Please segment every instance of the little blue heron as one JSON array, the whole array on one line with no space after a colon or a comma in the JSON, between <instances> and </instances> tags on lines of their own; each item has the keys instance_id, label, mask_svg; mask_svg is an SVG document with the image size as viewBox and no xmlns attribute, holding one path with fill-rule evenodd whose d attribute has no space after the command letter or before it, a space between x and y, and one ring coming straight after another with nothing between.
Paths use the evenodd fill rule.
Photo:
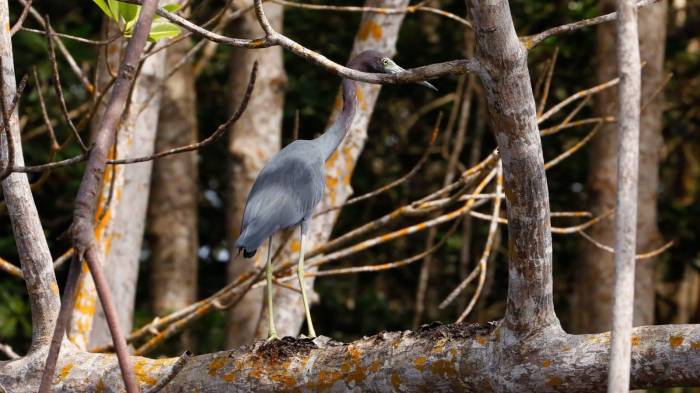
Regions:
<instances>
[{"instance_id":1,"label":"little blue heron","mask_svg":"<svg viewBox=\"0 0 700 393\"><path fill-rule=\"evenodd\" d=\"M325 188L324 163L336 149L343 139L351 125L357 108L356 81L343 77L342 85L343 110L330 127L318 138L311 140L297 140L286 146L268 161L257 177L247 199L243 215L241 233L234 246L247 258L254 256L258 248L266 238L268 242L266 269L267 282L268 321L269 325L268 340L277 338L273 314L271 250L272 235L279 230L299 225L300 229L300 248L297 273L310 337L316 336L313 326L304 285L304 238L314 209L321 199ZM349 61L348 67L364 72L397 73L404 70L385 55L373 50L366 50ZM435 90L434 86L424 81L418 83Z\"/></svg>"}]
</instances>

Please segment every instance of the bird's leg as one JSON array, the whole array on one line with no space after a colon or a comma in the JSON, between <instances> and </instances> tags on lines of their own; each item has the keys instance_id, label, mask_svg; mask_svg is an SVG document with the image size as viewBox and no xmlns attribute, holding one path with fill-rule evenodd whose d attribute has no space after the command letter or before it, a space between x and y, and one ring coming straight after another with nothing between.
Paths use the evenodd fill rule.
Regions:
<instances>
[{"instance_id":1,"label":"bird's leg","mask_svg":"<svg viewBox=\"0 0 700 393\"><path fill-rule=\"evenodd\" d=\"M313 325L306 293L305 289L304 280L304 230L302 226L300 241L300 250L297 275L298 276L306 317L308 328L309 337L313 338L317 336L316 335Z\"/></svg>"},{"instance_id":2,"label":"bird's leg","mask_svg":"<svg viewBox=\"0 0 700 393\"><path fill-rule=\"evenodd\" d=\"M268 333L268 337L267 341L270 341L278 339L278 337L274 323L273 300L272 268L271 258L272 242L272 237L270 237L268 243L267 257L266 268L267 284L266 291L267 289L268 312L268 324L269 328Z\"/></svg>"}]
</instances>

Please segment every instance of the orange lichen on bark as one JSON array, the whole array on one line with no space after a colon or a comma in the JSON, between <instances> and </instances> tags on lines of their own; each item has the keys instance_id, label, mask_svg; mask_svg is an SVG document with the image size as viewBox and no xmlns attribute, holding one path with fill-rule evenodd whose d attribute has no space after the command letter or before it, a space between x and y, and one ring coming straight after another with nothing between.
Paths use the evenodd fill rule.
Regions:
<instances>
[{"instance_id":1,"label":"orange lichen on bark","mask_svg":"<svg viewBox=\"0 0 700 393\"><path fill-rule=\"evenodd\" d=\"M68 363L59 371L57 376L55 380L54 379L53 384L58 384L64 380L69 374L74 365L73 363Z\"/></svg>"},{"instance_id":2,"label":"orange lichen on bark","mask_svg":"<svg viewBox=\"0 0 700 393\"><path fill-rule=\"evenodd\" d=\"M543 367L547 368L550 367L551 363L551 360L545 359L543 362Z\"/></svg>"},{"instance_id":3,"label":"orange lichen on bark","mask_svg":"<svg viewBox=\"0 0 700 393\"><path fill-rule=\"evenodd\" d=\"M371 36L376 40L381 39L383 32L381 26L375 22L370 20L365 23L361 28L358 34L359 39L363 40L367 40Z\"/></svg>"},{"instance_id":4,"label":"orange lichen on bark","mask_svg":"<svg viewBox=\"0 0 700 393\"><path fill-rule=\"evenodd\" d=\"M228 358L226 357L218 357L214 359L213 359L211 363L209 364L208 369L208 374L211 376L215 376L220 369L224 367Z\"/></svg>"},{"instance_id":5,"label":"orange lichen on bark","mask_svg":"<svg viewBox=\"0 0 700 393\"><path fill-rule=\"evenodd\" d=\"M427 362L427 358L425 357L420 356L415 359L414 364L415 368L419 370L419 371L423 371L427 368L425 366Z\"/></svg>"},{"instance_id":6,"label":"orange lichen on bark","mask_svg":"<svg viewBox=\"0 0 700 393\"><path fill-rule=\"evenodd\" d=\"M669 343L671 347L676 348L682 345L684 341L684 338L681 336L670 336L669 339Z\"/></svg>"},{"instance_id":7,"label":"orange lichen on bark","mask_svg":"<svg viewBox=\"0 0 700 393\"><path fill-rule=\"evenodd\" d=\"M300 241L298 240L293 240L291 243L291 250L294 252L299 252L300 250Z\"/></svg>"},{"instance_id":8,"label":"orange lichen on bark","mask_svg":"<svg viewBox=\"0 0 700 393\"><path fill-rule=\"evenodd\" d=\"M362 88L358 86L357 88L356 86L356 94L358 102L359 105L362 111L366 111L367 107L367 103L362 91Z\"/></svg>"},{"instance_id":9,"label":"orange lichen on bark","mask_svg":"<svg viewBox=\"0 0 700 393\"><path fill-rule=\"evenodd\" d=\"M323 370L319 372L317 383L315 384L316 391L328 391L341 377L341 373L332 371L327 371Z\"/></svg>"},{"instance_id":10,"label":"orange lichen on bark","mask_svg":"<svg viewBox=\"0 0 700 393\"><path fill-rule=\"evenodd\" d=\"M98 393L104 393L105 391L105 387L104 382L102 378L100 378L95 388L95 392Z\"/></svg>"},{"instance_id":11,"label":"orange lichen on bark","mask_svg":"<svg viewBox=\"0 0 700 393\"><path fill-rule=\"evenodd\" d=\"M637 346L639 345L641 341L639 337L637 336L632 336L631 338L631 342L632 346Z\"/></svg>"},{"instance_id":12,"label":"orange lichen on bark","mask_svg":"<svg viewBox=\"0 0 700 393\"><path fill-rule=\"evenodd\" d=\"M454 377L458 375L457 371L454 366L454 361L441 359L435 361L430 364L429 368L432 373L436 375L440 375L446 377Z\"/></svg>"},{"instance_id":13,"label":"orange lichen on bark","mask_svg":"<svg viewBox=\"0 0 700 393\"><path fill-rule=\"evenodd\" d=\"M345 376L345 381L358 383L362 382L367 377L364 369L362 366L362 352L360 348L352 345L348 345L347 350L348 356L341 366L341 371Z\"/></svg>"},{"instance_id":14,"label":"orange lichen on bark","mask_svg":"<svg viewBox=\"0 0 700 393\"><path fill-rule=\"evenodd\" d=\"M378 372L380 370L382 362L378 360L374 360L376 361L373 361L369 368L370 371L374 373Z\"/></svg>"},{"instance_id":15,"label":"orange lichen on bark","mask_svg":"<svg viewBox=\"0 0 700 393\"><path fill-rule=\"evenodd\" d=\"M137 359L133 366L134 372L136 379L139 383L145 384L151 386L157 383L157 378L150 374L153 370L159 366L157 364L153 363L149 360L143 359Z\"/></svg>"},{"instance_id":16,"label":"orange lichen on bark","mask_svg":"<svg viewBox=\"0 0 700 393\"><path fill-rule=\"evenodd\" d=\"M691 349L695 350L700 349L700 341L692 341L690 345L691 347Z\"/></svg>"},{"instance_id":17,"label":"orange lichen on bark","mask_svg":"<svg viewBox=\"0 0 700 393\"><path fill-rule=\"evenodd\" d=\"M548 379L548 385L555 387L559 386L562 384L562 380L559 378L555 376L549 376Z\"/></svg>"},{"instance_id":18,"label":"orange lichen on bark","mask_svg":"<svg viewBox=\"0 0 700 393\"><path fill-rule=\"evenodd\" d=\"M396 391L401 391L400 387L401 383L401 379L399 373L395 371L393 371L391 377L391 381L392 385Z\"/></svg>"}]
</instances>

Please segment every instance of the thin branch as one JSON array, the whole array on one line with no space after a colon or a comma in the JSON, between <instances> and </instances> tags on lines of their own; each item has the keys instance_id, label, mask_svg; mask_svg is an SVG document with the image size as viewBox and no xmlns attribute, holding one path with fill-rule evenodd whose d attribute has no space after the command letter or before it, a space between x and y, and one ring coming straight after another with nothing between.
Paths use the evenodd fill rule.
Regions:
<instances>
[{"instance_id":1,"label":"thin branch","mask_svg":"<svg viewBox=\"0 0 700 393\"><path fill-rule=\"evenodd\" d=\"M189 351L185 351L177 360L171 367L165 375L154 385L148 389L143 392L145 393L156 393L160 391L170 383L185 366L190 359L193 354Z\"/></svg>"},{"instance_id":2,"label":"thin branch","mask_svg":"<svg viewBox=\"0 0 700 393\"><path fill-rule=\"evenodd\" d=\"M541 43L545 39L558 34L570 33L581 29L606 22L617 20L617 11L604 15L588 19L577 21L572 23L551 28L537 34L521 38L523 45L529 50ZM641 7L653 4L660 0L641 0L636 3L636 7Z\"/></svg>"},{"instance_id":3,"label":"thin branch","mask_svg":"<svg viewBox=\"0 0 700 393\"><path fill-rule=\"evenodd\" d=\"M24 277L22 272L20 268L8 261L2 258L0 258L0 270L1 270L11 275L16 278L23 279Z\"/></svg>"},{"instance_id":4,"label":"thin branch","mask_svg":"<svg viewBox=\"0 0 700 393\"><path fill-rule=\"evenodd\" d=\"M94 40L68 34L56 32L54 30L53 34L54 36L63 38L74 41L96 46L101 46L110 44L118 39L123 37L122 33L118 33L106 39L102 40ZM46 30L23 27L22 26L21 31L29 32L46 36L47 32Z\"/></svg>"},{"instance_id":5,"label":"thin branch","mask_svg":"<svg viewBox=\"0 0 700 393\"><path fill-rule=\"evenodd\" d=\"M320 11L361 12L388 14L403 14L419 12L433 13L455 21L467 27L472 28L471 22L452 13L432 7L428 7L419 5L408 6L404 8L391 8L377 7L355 6L345 6L323 5L301 3L284 0L267 0L275 3L289 7Z\"/></svg>"},{"instance_id":6,"label":"thin branch","mask_svg":"<svg viewBox=\"0 0 700 393\"><path fill-rule=\"evenodd\" d=\"M17 20L10 30L10 36L14 36L15 33L21 29L24 22L29 12L29 10L32 4L33 0L28 0L26 4L24 6Z\"/></svg>"},{"instance_id":7,"label":"thin branch","mask_svg":"<svg viewBox=\"0 0 700 393\"><path fill-rule=\"evenodd\" d=\"M52 72L53 82L57 97L65 120L71 129L76 139L84 152L88 150L88 149L79 134L69 115L62 88L58 66L55 55L53 33L53 29L51 26L50 20L48 15L45 16L47 36L46 36L48 47L49 63L50 61Z\"/></svg>"},{"instance_id":8,"label":"thin branch","mask_svg":"<svg viewBox=\"0 0 700 393\"><path fill-rule=\"evenodd\" d=\"M493 248L495 236L498 229L498 222L497 220L500 214L501 200L500 198L496 198L494 204L491 222L489 227L489 231L484 250L478 264L480 272L477 288L469 303L457 320L457 323L462 322L469 314L473 309L476 303L479 298L485 282L488 258ZM503 180L502 165L499 164L498 168L496 192L498 194L502 193L503 185Z\"/></svg>"},{"instance_id":9,"label":"thin branch","mask_svg":"<svg viewBox=\"0 0 700 393\"><path fill-rule=\"evenodd\" d=\"M656 257L672 247L674 245L674 241L670 241L658 248L645 253L637 254L635 256L635 260L642 260ZM582 230L577 232L579 234L598 248L610 253L614 255L615 251L614 248L599 242Z\"/></svg>"},{"instance_id":10,"label":"thin branch","mask_svg":"<svg viewBox=\"0 0 700 393\"><path fill-rule=\"evenodd\" d=\"M2 112L3 128L6 135L8 154L8 160L0 175L0 180L3 180L9 176L12 172L12 167L14 166L15 156L14 136L11 129L10 121L12 114L15 110L17 105L26 86L28 75L25 74L21 80L18 86L9 108L8 108L4 98L7 97L7 92L5 84L4 76L0 74L0 111ZM2 58L0 58L0 72L4 72L4 68Z\"/></svg>"},{"instance_id":11,"label":"thin branch","mask_svg":"<svg viewBox=\"0 0 700 393\"><path fill-rule=\"evenodd\" d=\"M540 117L545 107L551 86L551 82L557 59L559 50L559 47L556 47L551 59L549 63L548 71L547 71L543 89L543 93L541 97L537 112L537 116Z\"/></svg>"},{"instance_id":12,"label":"thin branch","mask_svg":"<svg viewBox=\"0 0 700 393\"><path fill-rule=\"evenodd\" d=\"M20 355L17 354L10 345L0 343L0 352L4 353L10 360L16 360L20 358Z\"/></svg>"}]
</instances>

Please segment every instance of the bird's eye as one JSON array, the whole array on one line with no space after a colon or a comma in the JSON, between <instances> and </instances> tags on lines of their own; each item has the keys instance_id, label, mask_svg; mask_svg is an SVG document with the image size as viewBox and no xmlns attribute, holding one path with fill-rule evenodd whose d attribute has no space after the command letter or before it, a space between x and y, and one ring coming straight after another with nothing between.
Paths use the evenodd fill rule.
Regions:
<instances>
[{"instance_id":1,"label":"bird's eye","mask_svg":"<svg viewBox=\"0 0 700 393\"><path fill-rule=\"evenodd\" d=\"M388 66L389 64L389 59L385 58L382 61L382 62L384 66Z\"/></svg>"}]
</instances>

